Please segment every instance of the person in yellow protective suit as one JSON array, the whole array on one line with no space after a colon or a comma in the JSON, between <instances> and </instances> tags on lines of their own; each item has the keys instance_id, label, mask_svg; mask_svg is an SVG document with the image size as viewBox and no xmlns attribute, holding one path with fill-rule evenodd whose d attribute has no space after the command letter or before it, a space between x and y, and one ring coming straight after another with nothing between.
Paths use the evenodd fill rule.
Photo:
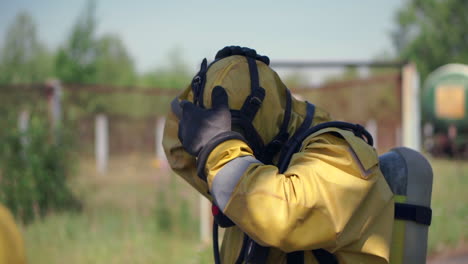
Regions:
<instances>
[{"instance_id":1,"label":"person in yellow protective suit","mask_svg":"<svg viewBox=\"0 0 468 264\"><path fill-rule=\"evenodd\" d=\"M7 209L0 204L0 264L22 264L26 263L25 253L22 238L21 240L21 235L16 225L13 217Z\"/></svg>"},{"instance_id":2,"label":"person in yellow protective suit","mask_svg":"<svg viewBox=\"0 0 468 264\"><path fill-rule=\"evenodd\" d=\"M378 157L374 148L369 145L358 129L350 129L333 125L327 126L332 121L327 113L311 104L294 99L278 76L269 66L269 59L250 49L231 46L220 50L210 65L204 59L199 73L194 78L190 86L171 103L172 110L168 115L164 132L163 145L172 169L214 204L221 211L215 217L221 226L227 227L223 239L220 255L215 257L215 262L224 264L239 263L388 263L394 212L393 196L378 166Z\"/></svg>"}]
</instances>

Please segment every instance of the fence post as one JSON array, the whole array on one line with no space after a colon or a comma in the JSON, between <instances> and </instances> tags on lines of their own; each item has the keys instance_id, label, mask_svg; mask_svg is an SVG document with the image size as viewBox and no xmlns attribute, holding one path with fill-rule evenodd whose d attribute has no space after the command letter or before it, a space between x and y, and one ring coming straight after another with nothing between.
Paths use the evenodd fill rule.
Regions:
<instances>
[{"instance_id":1,"label":"fence post","mask_svg":"<svg viewBox=\"0 0 468 264\"><path fill-rule=\"evenodd\" d=\"M61 84L59 80L52 80L46 84L49 90L47 98L48 104L49 114L49 118L51 126L53 141L56 142L60 141L60 124L62 116L62 107L61 103L62 93L62 89Z\"/></svg>"},{"instance_id":2,"label":"fence post","mask_svg":"<svg viewBox=\"0 0 468 264\"><path fill-rule=\"evenodd\" d=\"M200 238L202 243L208 243L211 237L211 222L210 203L208 199L202 195L199 195L200 199Z\"/></svg>"},{"instance_id":3,"label":"fence post","mask_svg":"<svg viewBox=\"0 0 468 264\"><path fill-rule=\"evenodd\" d=\"M419 91L420 87L419 76L415 64L409 63L403 67L402 74L402 136L403 146L411 148L420 152L421 146L421 141L420 137L421 131L420 102Z\"/></svg>"},{"instance_id":4,"label":"fence post","mask_svg":"<svg viewBox=\"0 0 468 264\"><path fill-rule=\"evenodd\" d=\"M377 122L373 119L371 119L366 122L366 130L372 135L374 144L374 148L377 149L378 149L378 127Z\"/></svg>"},{"instance_id":5,"label":"fence post","mask_svg":"<svg viewBox=\"0 0 468 264\"><path fill-rule=\"evenodd\" d=\"M108 119L106 115L102 113L96 114L95 125L95 148L96 168L99 174L103 174L107 172L107 167L109 151L108 136Z\"/></svg>"},{"instance_id":6,"label":"fence post","mask_svg":"<svg viewBox=\"0 0 468 264\"><path fill-rule=\"evenodd\" d=\"M26 134L27 131L29 126L29 111L24 109L23 109L20 113L18 117L18 127L20 134L21 132L20 140L21 144L23 147L27 145L29 140Z\"/></svg>"},{"instance_id":7,"label":"fence post","mask_svg":"<svg viewBox=\"0 0 468 264\"><path fill-rule=\"evenodd\" d=\"M163 145L162 147L164 129L166 120L165 117L158 117L156 121L155 132L155 153L157 165L158 168L164 169L168 169L168 164L167 159L164 152Z\"/></svg>"}]
</instances>

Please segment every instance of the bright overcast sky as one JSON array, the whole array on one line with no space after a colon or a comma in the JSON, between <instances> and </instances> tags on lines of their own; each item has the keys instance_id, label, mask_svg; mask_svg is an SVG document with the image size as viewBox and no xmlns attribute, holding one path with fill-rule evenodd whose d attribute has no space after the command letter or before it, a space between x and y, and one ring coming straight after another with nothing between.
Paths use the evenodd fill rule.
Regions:
<instances>
[{"instance_id":1,"label":"bright overcast sky","mask_svg":"<svg viewBox=\"0 0 468 264\"><path fill-rule=\"evenodd\" d=\"M213 58L217 50L225 46L234 44L255 48L259 53L267 55L272 59L322 60L326 59L337 60L344 59L369 60L386 51L391 53L392 49L389 33L394 27L394 12L403 5L404 0L382 0L340 1L334 0L324 1L307 0L301 1L264 1L244 0L232 1L200 0L196 1L156 0L134 1L100 0L97 4L98 34L113 33L120 35L132 56L139 72L162 66L168 61L168 52L176 47L182 52L184 59L190 68L194 70L203 57ZM18 11L25 10L32 14L38 26L40 39L50 47L55 48L62 44L68 35L72 26L85 5L85 0L70 1L56 0L0 0L0 43L2 43L7 28Z\"/></svg>"}]
</instances>

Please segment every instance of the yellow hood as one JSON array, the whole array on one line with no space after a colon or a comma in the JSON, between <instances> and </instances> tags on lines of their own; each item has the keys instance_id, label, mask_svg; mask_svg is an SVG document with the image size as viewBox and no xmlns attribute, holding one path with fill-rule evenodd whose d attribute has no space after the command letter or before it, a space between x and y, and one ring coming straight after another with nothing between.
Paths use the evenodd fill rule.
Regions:
<instances>
[{"instance_id":1,"label":"yellow hood","mask_svg":"<svg viewBox=\"0 0 468 264\"><path fill-rule=\"evenodd\" d=\"M211 107L211 97L212 89L219 85L225 89L229 97L229 105L232 110L240 110L245 100L251 94L251 86L249 69L247 59L243 56L235 55L220 60L212 64L207 71L203 97L203 102L206 107ZM253 124L265 144L271 141L278 132L283 121L286 104L286 87L279 77L277 73L264 63L257 60L256 62L259 74L260 86L265 89L266 94L263 103L254 119ZM305 116L306 108L306 103L292 98L292 111L288 131L291 135L302 122ZM325 111L316 108L313 125L324 122L331 120ZM193 100L193 96L190 85L181 95L179 99L184 99Z\"/></svg>"}]
</instances>

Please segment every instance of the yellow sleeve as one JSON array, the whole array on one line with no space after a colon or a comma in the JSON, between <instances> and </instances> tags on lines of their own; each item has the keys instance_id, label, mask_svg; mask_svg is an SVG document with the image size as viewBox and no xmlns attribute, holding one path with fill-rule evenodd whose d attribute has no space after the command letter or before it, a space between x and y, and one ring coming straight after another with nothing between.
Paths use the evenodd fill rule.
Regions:
<instances>
[{"instance_id":1,"label":"yellow sleeve","mask_svg":"<svg viewBox=\"0 0 468 264\"><path fill-rule=\"evenodd\" d=\"M323 134L306 140L300 152L293 155L289 167L283 174L279 173L277 167L263 164L255 159L249 147L242 141L226 141L213 150L208 159L207 166L208 183L215 202L233 222L257 242L265 246L275 247L287 252L325 248L332 252L357 240L378 214L391 201L391 193L387 187L380 196L372 190L380 176L377 161L370 169L364 169L356 153L345 140L330 134ZM370 146L368 151L373 151Z\"/></svg>"},{"instance_id":2,"label":"yellow sleeve","mask_svg":"<svg viewBox=\"0 0 468 264\"><path fill-rule=\"evenodd\" d=\"M21 234L16 225L13 217L7 209L0 204L0 264L22 264L26 263L26 260L23 242L21 236Z\"/></svg>"},{"instance_id":3,"label":"yellow sleeve","mask_svg":"<svg viewBox=\"0 0 468 264\"><path fill-rule=\"evenodd\" d=\"M163 147L170 166L174 172L175 172L191 185L199 192L206 197L211 200L211 197L208 193L208 187L205 181L202 180L197 176L196 161L195 157L186 152L178 138L178 119L174 113L170 112L166 118L166 120L163 137Z\"/></svg>"}]
</instances>

